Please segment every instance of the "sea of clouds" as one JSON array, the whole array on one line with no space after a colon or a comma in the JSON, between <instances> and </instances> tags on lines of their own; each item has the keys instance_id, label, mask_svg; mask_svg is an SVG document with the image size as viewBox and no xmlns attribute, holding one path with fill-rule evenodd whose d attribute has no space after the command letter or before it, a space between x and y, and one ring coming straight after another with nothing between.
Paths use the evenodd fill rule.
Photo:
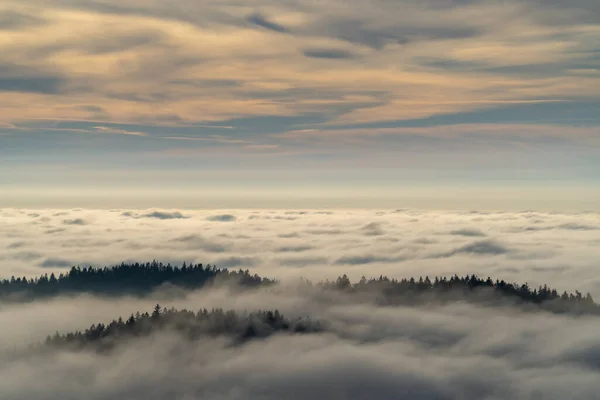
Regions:
<instances>
[{"instance_id":1,"label":"sea of clouds","mask_svg":"<svg viewBox=\"0 0 600 400\"><path fill-rule=\"evenodd\" d=\"M152 299L102 299L86 296L75 298L56 298L50 301L3 306L0 313L0 398L14 400L37 399L152 400L175 399L299 399L547 399L593 399L600 390L600 340L597 334L600 328L600 319L592 317L571 317L542 313L525 313L512 308L480 308L465 304L429 308L381 307L366 303L358 304L338 293L329 296L291 286L272 290L260 290L241 293L225 288L198 291L167 303L160 295ZM310 315L315 319L327 321L328 332L301 336L278 335L234 347L226 338L208 338L190 343L175 334L161 333L124 343L110 354L58 351L52 354L26 348L26 343L43 340L46 333L84 328L95 322L108 322L118 314L126 316L135 309L150 311L156 300L167 306L195 308L223 307L240 311L275 307L291 317Z\"/></svg>"},{"instance_id":2,"label":"sea of clouds","mask_svg":"<svg viewBox=\"0 0 600 400\"><path fill-rule=\"evenodd\" d=\"M600 276L598 270L600 255L600 214L591 212L574 214L531 212L444 212L409 210L374 211L344 210L322 211L236 211L144 210L33 210L3 209L0 213L0 277L29 276L68 270L72 266L105 266L127 261L146 261L210 263L219 267L248 269L261 275L284 280L301 277L312 280L331 279L345 273L353 279L383 275L399 278L414 276L443 276L474 274L534 285L547 284L561 290L590 292L600 299Z\"/></svg>"},{"instance_id":3,"label":"sea of clouds","mask_svg":"<svg viewBox=\"0 0 600 400\"><path fill-rule=\"evenodd\" d=\"M65 271L73 265L109 265L123 261L199 262L246 269L283 280L279 287L240 292L234 288L211 288L176 297L159 292L146 299L129 298L63 297L29 303L0 304L0 398L10 400L43 399L141 400L254 399L592 399L600 394L600 320L596 317L573 317L520 311L512 307L486 308L460 303L441 307L385 307L354 301L339 293L324 293L294 283L298 277L320 280L346 273L353 277L387 275L393 277L475 274L534 284L547 283L560 289L588 291L600 298L600 282L595 265L600 251L600 225L598 213L552 214L530 211L515 213L404 211L293 211L85 210L27 210L5 209L0 212L0 275L6 277ZM288 317L306 316L327 322L327 333L296 336L279 335L233 347L226 339L213 337L190 343L166 332L125 344L110 355L61 352L42 354L26 347L57 331L67 332L138 311L150 311L158 301L162 306L194 309L219 307L241 311L278 308Z\"/></svg>"}]
</instances>

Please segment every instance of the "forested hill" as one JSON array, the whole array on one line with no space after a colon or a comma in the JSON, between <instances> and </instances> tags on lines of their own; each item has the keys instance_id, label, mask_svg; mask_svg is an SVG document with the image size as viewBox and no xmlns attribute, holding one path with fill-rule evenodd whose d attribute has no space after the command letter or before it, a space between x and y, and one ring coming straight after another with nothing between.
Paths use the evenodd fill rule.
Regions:
<instances>
[{"instance_id":1,"label":"forested hill","mask_svg":"<svg viewBox=\"0 0 600 400\"><path fill-rule=\"evenodd\" d=\"M62 273L57 276L53 273L30 279L13 277L0 281L0 300L28 300L48 296L88 293L102 295L145 295L168 283L186 289L198 289L215 282L227 282L236 283L243 287L252 287L271 284L276 281L250 274L247 270L230 271L226 269L220 269L214 266L198 264L183 265L179 267L154 261L146 263L122 263L116 266L100 268L86 267L73 267L66 273Z\"/></svg>"},{"instance_id":2,"label":"forested hill","mask_svg":"<svg viewBox=\"0 0 600 400\"><path fill-rule=\"evenodd\" d=\"M169 332L179 334L183 339L196 340L207 337L229 337L235 344L258 338L264 338L276 333L301 334L319 332L324 329L321 323L305 318L288 319L277 310L271 311L260 311L242 314L231 310L215 309L211 310L203 309L196 312L188 310L163 309L157 304L152 313L135 313L125 320L121 317L107 324L101 323L91 325L88 329L64 334L57 333L46 338L45 345L54 348L73 350L91 349L101 351L108 351L120 343L125 343L127 339L145 337L160 332Z\"/></svg>"},{"instance_id":3,"label":"forested hill","mask_svg":"<svg viewBox=\"0 0 600 400\"><path fill-rule=\"evenodd\" d=\"M528 309L541 309L555 313L595 314L600 315L600 305L594 301L590 293L583 294L578 291L574 293L562 292L544 285L536 288L530 286L526 283L522 284L512 283L501 280L493 280L489 277L484 279L475 275L444 277L425 278L393 279L384 276L368 279L364 277L358 282L352 283L347 276L343 275L336 280L319 283L318 287L334 289L357 295L362 294L375 294L378 302L384 305L407 305L438 304L456 301L465 301L488 306L507 305L521 305Z\"/></svg>"},{"instance_id":4,"label":"forested hill","mask_svg":"<svg viewBox=\"0 0 600 400\"><path fill-rule=\"evenodd\" d=\"M512 283L501 280L483 279L475 275L444 277L423 277L397 280L382 276L370 279L364 278L354 283L344 274L335 280L314 284L304 281L306 285L319 290L333 290L345 293L359 301L369 297L383 305L416 305L454 301L466 301L493 306L511 303L557 312L600 314L600 305L594 302L590 294L560 292L545 285L535 288L525 284ZM89 267L85 268L75 267L57 277L53 274L31 279L14 277L0 281L0 301L12 301L29 300L52 296L86 293L111 296L128 295L142 296L150 293L162 285L169 284L185 289L197 289L219 282L235 284L241 289L269 286L275 284L275 280L261 277L246 270L231 271L201 264L176 266L154 262L148 263L121 264L113 267L95 268Z\"/></svg>"}]
</instances>

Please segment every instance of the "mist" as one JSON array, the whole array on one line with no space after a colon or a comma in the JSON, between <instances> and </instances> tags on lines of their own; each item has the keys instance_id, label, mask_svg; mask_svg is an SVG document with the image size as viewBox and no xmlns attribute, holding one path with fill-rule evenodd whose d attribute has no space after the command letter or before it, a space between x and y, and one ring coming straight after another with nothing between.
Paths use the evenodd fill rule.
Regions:
<instances>
[{"instance_id":1,"label":"mist","mask_svg":"<svg viewBox=\"0 0 600 400\"><path fill-rule=\"evenodd\" d=\"M284 280L293 280L302 277L313 280L332 279L346 273L353 280L382 274L394 278L428 275L439 276L475 274L535 285L547 284L562 290L588 292L600 299L600 281L595 260L600 259L600 217L597 212L555 213L526 210L520 212L432 211L405 209L379 210L237 210L203 211L179 209L116 210L93 210L83 209L51 210L3 209L0 213L3 223L0 227L0 275L7 278L64 272L74 265L100 267L127 262L159 260L179 265L183 262L211 264L221 268L247 269L262 276Z\"/></svg>"},{"instance_id":2,"label":"mist","mask_svg":"<svg viewBox=\"0 0 600 400\"><path fill-rule=\"evenodd\" d=\"M383 307L367 302L356 302L338 293L317 293L311 289L288 286L271 290L257 289L236 294L233 287L190 292L176 299L158 293L146 299L124 298L117 300L87 296L59 298L43 303L14 304L0 309L2 354L0 392L5 399L167 399L255 399L296 399L319 398L347 399L398 398L438 399L494 399L503 398L592 399L599 389L598 372L600 318L559 316L541 312L525 312L512 307L489 308L457 303L445 306L401 307ZM194 309L219 307L239 311L276 308L289 317L307 316L327 323L325 332L302 335L279 334L234 346L224 337L207 337L191 342L167 331L125 342L106 355L90 351L60 351L46 352L26 347L27 343L41 342L47 334L86 328L89 324L126 316L136 311L150 311L157 301L161 306Z\"/></svg>"},{"instance_id":3,"label":"mist","mask_svg":"<svg viewBox=\"0 0 600 400\"><path fill-rule=\"evenodd\" d=\"M597 213L481 212L398 210L365 211L357 210L237 210L199 211L180 209L116 210L39 210L3 209L0 230L0 254L3 278L66 273L73 266L108 266L127 262L156 260L177 264L198 262L232 270L245 269L281 283L245 289L227 282L190 291L167 285L140 298L129 294L96 296L89 293L74 293L22 302L0 301L0 399L133 399L399 399L593 399L599 391L600 347L600 318L593 315L558 314L500 299L486 305L460 300L388 306L373 300L373 296L356 296L299 282L300 277L316 282L346 274L353 280L386 275L394 279L474 274L534 286L547 284L559 290L590 292L598 299L600 293L595 266L600 235ZM87 330L92 324L107 324L118 318L151 311L156 305L194 311L217 308L242 314L276 309L288 318L308 318L323 324L323 331L300 334L278 332L238 344L228 335L207 335L191 341L171 329L158 330L146 336L118 339L112 351L49 349L43 344L47 336Z\"/></svg>"}]
</instances>

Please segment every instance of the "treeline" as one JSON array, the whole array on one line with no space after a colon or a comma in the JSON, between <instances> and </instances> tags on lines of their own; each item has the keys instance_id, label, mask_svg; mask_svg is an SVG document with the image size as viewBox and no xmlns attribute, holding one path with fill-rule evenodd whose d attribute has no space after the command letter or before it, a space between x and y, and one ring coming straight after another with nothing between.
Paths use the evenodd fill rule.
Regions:
<instances>
[{"instance_id":1,"label":"treeline","mask_svg":"<svg viewBox=\"0 0 600 400\"><path fill-rule=\"evenodd\" d=\"M0 281L0 300L20 300L67 294L87 293L103 295L145 295L166 284L186 289L199 289L211 284L222 282L238 284L242 289L268 286L277 282L245 270L232 271L202 264L175 266L154 261L150 263L123 263L114 267L94 268L72 267L68 272L57 275L52 274L30 279L14 277ZM365 277L353 284L346 274L334 280L315 284L305 281L311 287L337 290L350 294L370 296L382 305L415 305L453 301L467 301L490 305L504 304L504 300L556 312L589 313L600 314L600 305L594 302L590 294L560 292L545 285L535 288L525 284L512 283L501 280L484 279L474 275L446 277L395 279L382 276L369 279Z\"/></svg>"},{"instance_id":2,"label":"treeline","mask_svg":"<svg viewBox=\"0 0 600 400\"><path fill-rule=\"evenodd\" d=\"M29 299L66 294L81 293L88 293L104 295L144 295L167 283L186 289L197 289L214 282L233 282L245 287L254 287L273 283L276 281L250 274L248 270L242 270L232 271L208 265L183 263L181 267L174 266L153 261L146 263L122 263L116 266L100 268L86 267L72 267L67 273L61 273L57 276L53 273L34 278L13 278L0 280L0 299L12 298L17 299Z\"/></svg>"},{"instance_id":3,"label":"treeline","mask_svg":"<svg viewBox=\"0 0 600 400\"><path fill-rule=\"evenodd\" d=\"M45 345L51 348L74 350L90 349L98 351L109 351L119 344L125 342L129 339L149 336L158 332L174 332L189 340L197 340L208 337L230 337L234 343L242 343L249 340L268 337L276 333L298 334L319 332L323 330L321 323L305 318L287 319L278 310L270 311L259 311L251 313L241 314L231 310L215 309L211 310L203 309L196 312L183 309L163 309L157 304L152 313L135 313L125 320L121 317L107 324L100 323L91 325L87 330L63 334L57 333L46 338Z\"/></svg>"},{"instance_id":4,"label":"treeline","mask_svg":"<svg viewBox=\"0 0 600 400\"><path fill-rule=\"evenodd\" d=\"M556 290L545 285L534 288L526 284L509 283L503 280L493 280L489 277L484 279L475 275L444 277L425 278L393 279L384 276L368 279L363 276L359 282L352 283L346 274L333 281L326 281L316 285L324 289L333 289L355 294L375 294L377 302L389 305L417 305L425 303L436 303L454 301L468 301L482 303L489 305L503 305L502 299L526 305L534 305L553 312L591 313L600 314L600 305L595 303L589 291L585 296L581 292L569 293L565 291L561 294ZM307 284L312 285L308 280Z\"/></svg>"}]
</instances>

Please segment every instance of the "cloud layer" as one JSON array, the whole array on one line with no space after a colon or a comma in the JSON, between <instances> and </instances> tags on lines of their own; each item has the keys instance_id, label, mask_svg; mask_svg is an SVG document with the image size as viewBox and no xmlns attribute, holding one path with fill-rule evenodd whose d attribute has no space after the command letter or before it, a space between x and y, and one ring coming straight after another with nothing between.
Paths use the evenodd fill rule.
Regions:
<instances>
[{"instance_id":1,"label":"cloud layer","mask_svg":"<svg viewBox=\"0 0 600 400\"><path fill-rule=\"evenodd\" d=\"M400 397L410 399L526 399L539 397L546 399L592 399L600 388L598 380L598 331L600 324L597 318L570 318L544 314L522 314L514 310L478 308L466 305L425 308L381 307L350 302L341 295L319 293L287 287L277 290L237 293L222 289L192 293L181 299L122 299L115 301L85 297L3 307L0 314L3 329L0 335L0 395L12 399L76 399L84 397L96 400L129 399L244 399L248 398L275 399L392 399ZM166 333L128 342L110 355L62 352L47 354L25 349L27 344L44 339L46 332L82 329L101 320L107 322L119 314L126 316L137 310L150 310L156 300L179 307L220 307L237 310L277 307L288 316L309 315L327 321L328 333L298 336L279 335L240 346L230 346L226 340L206 339L191 343Z\"/></svg>"},{"instance_id":2,"label":"cloud layer","mask_svg":"<svg viewBox=\"0 0 600 400\"><path fill-rule=\"evenodd\" d=\"M600 15L592 0L578 3L563 1L506 2L460 1L442 5L439 1L381 0L370 2L330 0L316 3L262 0L251 5L234 1L182 1L176 11L158 1L140 2L107 0L96 2L64 0L53 2L31 1L25 6L18 1L6 0L1 4L4 17L0 22L4 39L1 44L0 90L11 93L0 109L0 119L14 121L49 119L165 124L217 121L247 116L290 116L316 113L335 123L376 122L427 117L525 103L598 100L597 56Z\"/></svg>"},{"instance_id":3,"label":"cloud layer","mask_svg":"<svg viewBox=\"0 0 600 400\"><path fill-rule=\"evenodd\" d=\"M0 397L10 399L63 399L126 400L175 398L182 399L338 399L353 400L406 398L411 399L593 399L600 389L597 377L600 319L592 317L569 317L539 312L523 312L511 307L486 308L456 303L441 307L381 307L345 297L343 293L323 292L294 282L300 276L316 280L346 273L352 277L388 275L394 277L470 274L487 275L530 285L547 284L561 290L590 291L598 299L600 287L596 272L600 229L598 213L485 212L367 211L340 210L330 211L266 211L122 210L39 210L1 209L0 254L4 277L65 271L73 264L105 265L127 260L195 261L244 269L284 280L281 286L242 292L224 287L188 293L168 289L144 299L128 298L111 299L83 296L1 306L0 315ZM218 307L240 311L277 308L291 318L306 316L327 322L327 333L298 336L279 335L235 347L226 340L210 338L191 343L165 332L126 343L111 355L60 352L43 353L27 347L58 331L65 333L139 311L150 311L158 301L162 306L193 309Z\"/></svg>"},{"instance_id":4,"label":"cloud layer","mask_svg":"<svg viewBox=\"0 0 600 400\"><path fill-rule=\"evenodd\" d=\"M600 15L594 0L470 1L412 0L325 0L320 2L259 0L249 4L236 0L179 0L176 10L160 1L86 0L29 1L3 0L0 4L0 95L0 156L10 162L0 164L0 182L8 198L3 205L34 207L70 207L64 203L47 203L64 190L86 192L88 207L107 207L128 190L174 187L177 191L201 187L205 192L263 186L270 190L294 180L296 188L329 189L336 185L391 187L399 178L412 187L421 177L435 185L447 178L469 184L523 181L544 184L558 180L598 191L600 123L599 64ZM133 207L183 207L178 202L143 204L139 197ZM559 194L581 204L585 197L565 190ZM28 198L21 191L38 191ZM336 175L332 187L327 176ZM248 189L241 199L254 195ZM161 197L173 193L162 189ZM89 194L98 189L103 195Z\"/></svg>"},{"instance_id":5,"label":"cloud layer","mask_svg":"<svg viewBox=\"0 0 600 400\"><path fill-rule=\"evenodd\" d=\"M0 232L1 277L33 276L48 272L60 272L74 265L104 266L129 261L197 262L231 268L248 268L261 275L286 280L301 277L317 280L336 277L346 272L353 279L383 275L394 277L476 274L482 276L528 283L533 286L548 284L560 290L589 292L600 298L600 281L597 276L595 262L599 257L600 227L597 213L562 214L530 211L518 212L443 212L408 210L388 211L263 211L123 210L31 210L5 209L0 212L3 222Z\"/></svg>"}]
</instances>

